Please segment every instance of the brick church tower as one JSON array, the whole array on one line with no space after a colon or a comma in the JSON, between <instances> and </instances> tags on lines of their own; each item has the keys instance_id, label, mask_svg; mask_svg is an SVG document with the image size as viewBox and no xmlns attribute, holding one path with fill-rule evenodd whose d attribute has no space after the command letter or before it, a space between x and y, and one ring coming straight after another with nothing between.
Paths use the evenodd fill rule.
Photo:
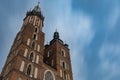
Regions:
<instances>
[{"instance_id":1,"label":"brick church tower","mask_svg":"<svg viewBox=\"0 0 120 80\"><path fill-rule=\"evenodd\" d=\"M59 33L56 31L54 34L53 38L48 44L44 45L44 41L45 41L44 37L45 35L43 31L42 33L42 29L44 25L44 17L41 12L41 10L38 3L32 10L31 10L26 13L26 17L24 19L23 24L21 29L18 33L15 39L8 56L5 64L1 73L1 75L0 79L3 80L73 80L72 73L71 63L69 49L67 44L62 41L59 37Z\"/></svg>"}]
</instances>

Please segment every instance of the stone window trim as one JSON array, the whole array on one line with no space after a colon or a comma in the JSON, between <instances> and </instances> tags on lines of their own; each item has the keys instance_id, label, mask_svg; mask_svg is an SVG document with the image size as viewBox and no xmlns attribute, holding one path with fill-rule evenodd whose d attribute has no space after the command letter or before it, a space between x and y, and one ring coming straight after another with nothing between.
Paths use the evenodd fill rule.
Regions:
<instances>
[{"instance_id":1,"label":"stone window trim","mask_svg":"<svg viewBox=\"0 0 120 80\"><path fill-rule=\"evenodd\" d=\"M37 55L36 58L36 62L38 65L39 61L39 55Z\"/></svg>"},{"instance_id":2,"label":"stone window trim","mask_svg":"<svg viewBox=\"0 0 120 80\"><path fill-rule=\"evenodd\" d=\"M31 63L30 62L27 66L26 71L26 75L30 76L31 77L32 77L33 71L33 67ZM30 70L30 71L29 72L29 70Z\"/></svg>"},{"instance_id":3,"label":"stone window trim","mask_svg":"<svg viewBox=\"0 0 120 80\"><path fill-rule=\"evenodd\" d=\"M55 80L55 76L53 72L52 71L48 69L49 70L45 70L43 80L47 80L45 78L46 73L49 72L52 74L53 80Z\"/></svg>"},{"instance_id":4,"label":"stone window trim","mask_svg":"<svg viewBox=\"0 0 120 80\"><path fill-rule=\"evenodd\" d=\"M23 72L25 64L25 61L21 61L20 71L22 71Z\"/></svg>"},{"instance_id":5,"label":"stone window trim","mask_svg":"<svg viewBox=\"0 0 120 80\"><path fill-rule=\"evenodd\" d=\"M64 49L61 49L61 55L64 57L66 57L66 54Z\"/></svg>"},{"instance_id":6,"label":"stone window trim","mask_svg":"<svg viewBox=\"0 0 120 80\"><path fill-rule=\"evenodd\" d=\"M33 39L36 40L38 39L38 37L37 33L33 33Z\"/></svg>"},{"instance_id":7,"label":"stone window trim","mask_svg":"<svg viewBox=\"0 0 120 80\"><path fill-rule=\"evenodd\" d=\"M40 45L38 43L37 50L39 53L40 51Z\"/></svg>"},{"instance_id":8,"label":"stone window trim","mask_svg":"<svg viewBox=\"0 0 120 80\"><path fill-rule=\"evenodd\" d=\"M35 51L36 47L36 42L34 41L33 40L31 46Z\"/></svg>"},{"instance_id":9,"label":"stone window trim","mask_svg":"<svg viewBox=\"0 0 120 80\"><path fill-rule=\"evenodd\" d=\"M27 57L28 50L27 47L24 51L24 57Z\"/></svg>"},{"instance_id":10,"label":"stone window trim","mask_svg":"<svg viewBox=\"0 0 120 80\"><path fill-rule=\"evenodd\" d=\"M29 55L29 60L33 62L35 61L35 55L34 51L31 51Z\"/></svg>"},{"instance_id":11,"label":"stone window trim","mask_svg":"<svg viewBox=\"0 0 120 80\"><path fill-rule=\"evenodd\" d=\"M37 26L36 24L34 32L37 33L39 32L38 24Z\"/></svg>"},{"instance_id":12,"label":"stone window trim","mask_svg":"<svg viewBox=\"0 0 120 80\"><path fill-rule=\"evenodd\" d=\"M37 78L38 76L38 68L36 66L34 73L34 78Z\"/></svg>"},{"instance_id":13,"label":"stone window trim","mask_svg":"<svg viewBox=\"0 0 120 80\"><path fill-rule=\"evenodd\" d=\"M28 47L30 44L30 38L28 38L27 43Z\"/></svg>"}]
</instances>

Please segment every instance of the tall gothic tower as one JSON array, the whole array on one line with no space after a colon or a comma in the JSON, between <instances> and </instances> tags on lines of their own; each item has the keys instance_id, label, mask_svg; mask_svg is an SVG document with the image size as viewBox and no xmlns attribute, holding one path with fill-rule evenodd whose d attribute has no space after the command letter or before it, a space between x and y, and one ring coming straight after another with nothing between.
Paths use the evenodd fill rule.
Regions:
<instances>
[{"instance_id":1,"label":"tall gothic tower","mask_svg":"<svg viewBox=\"0 0 120 80\"><path fill-rule=\"evenodd\" d=\"M49 44L44 45L44 32L42 32L42 29L44 25L44 18L41 12L39 5L36 5L33 10L27 12L26 16L24 19L23 24L21 29L18 33L11 48L10 52L8 56L5 64L3 69L1 73L1 80L73 80L72 73L71 63L69 49L67 44L62 41L59 37L59 33L57 31L55 32L54 33L53 39L51 40Z\"/></svg>"}]
</instances>

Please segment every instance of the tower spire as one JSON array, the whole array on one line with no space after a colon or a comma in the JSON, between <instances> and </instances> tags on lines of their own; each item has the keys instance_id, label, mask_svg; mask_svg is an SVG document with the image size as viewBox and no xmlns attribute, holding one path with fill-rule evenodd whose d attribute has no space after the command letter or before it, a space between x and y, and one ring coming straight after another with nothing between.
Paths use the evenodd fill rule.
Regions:
<instances>
[{"instance_id":1,"label":"tower spire","mask_svg":"<svg viewBox=\"0 0 120 80\"><path fill-rule=\"evenodd\" d=\"M40 4L39 0L38 2L38 6Z\"/></svg>"}]
</instances>

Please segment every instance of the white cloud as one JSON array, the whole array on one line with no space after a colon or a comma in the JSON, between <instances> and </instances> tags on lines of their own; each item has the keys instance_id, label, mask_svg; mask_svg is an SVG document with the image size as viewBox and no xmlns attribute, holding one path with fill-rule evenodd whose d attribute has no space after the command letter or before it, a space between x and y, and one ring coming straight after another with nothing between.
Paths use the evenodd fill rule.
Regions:
<instances>
[{"instance_id":1,"label":"white cloud","mask_svg":"<svg viewBox=\"0 0 120 80\"><path fill-rule=\"evenodd\" d=\"M60 38L64 41L66 40L69 45L70 45L71 57L73 72L74 80L85 80L86 76L86 63L84 59L83 50L86 47L84 46L88 46L92 40L94 36L94 30L92 29L92 25L93 21L92 16L88 15L82 11L77 13L73 13L73 11L71 9L71 0L63 1L64 0L54 1L55 4L50 6L51 3L50 2L48 6L48 2L44 1L42 3L47 5L43 5L45 10L44 9L45 17L45 24L44 31L46 35L46 41L50 41L52 36L53 36L53 33L55 30L57 28L60 34Z\"/></svg>"},{"instance_id":2,"label":"white cloud","mask_svg":"<svg viewBox=\"0 0 120 80\"><path fill-rule=\"evenodd\" d=\"M106 75L103 80L109 80L118 75L120 75L120 71L119 73L120 67L119 61L120 59L119 60L120 55L120 51L119 47L120 49L120 44L116 44L106 43L105 44L104 43L100 49L99 54L101 62L100 66L99 66L101 74L102 74Z\"/></svg>"},{"instance_id":3,"label":"white cloud","mask_svg":"<svg viewBox=\"0 0 120 80\"><path fill-rule=\"evenodd\" d=\"M108 27L111 29L113 29L116 25L118 21L118 20L120 17L120 9L118 5L116 5L111 11L109 15L108 14L108 18L107 22L108 20L107 24L108 22Z\"/></svg>"}]
</instances>

